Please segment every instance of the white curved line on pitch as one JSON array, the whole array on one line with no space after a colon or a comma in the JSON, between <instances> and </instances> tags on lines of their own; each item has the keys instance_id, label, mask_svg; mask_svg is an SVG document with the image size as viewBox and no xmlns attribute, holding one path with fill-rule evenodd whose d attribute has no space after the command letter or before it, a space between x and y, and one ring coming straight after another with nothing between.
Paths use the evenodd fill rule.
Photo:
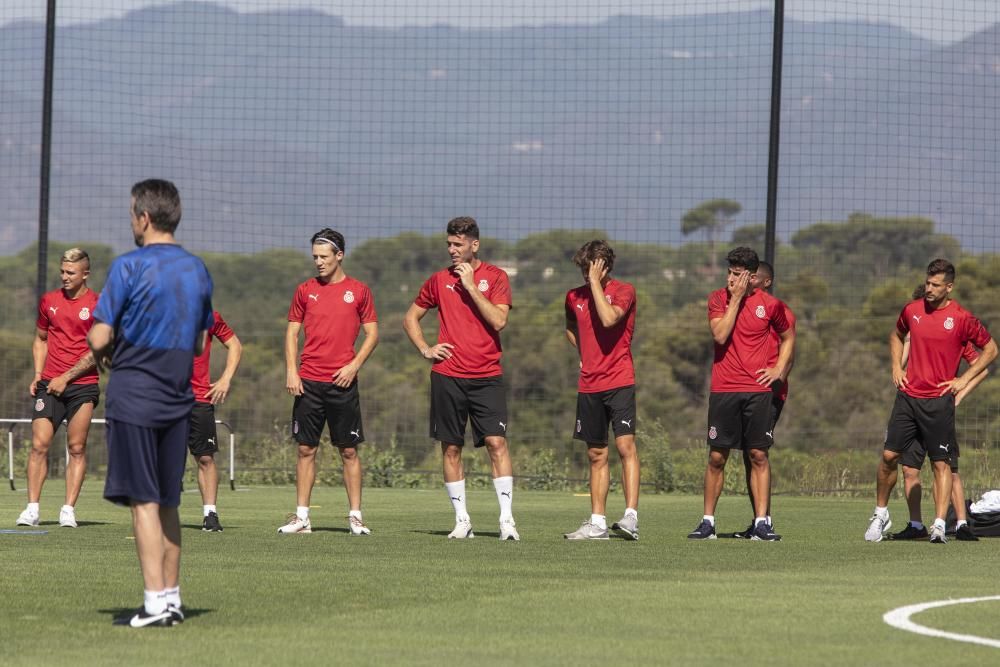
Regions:
<instances>
[{"instance_id":1,"label":"white curved line on pitch","mask_svg":"<svg viewBox=\"0 0 1000 667\"><path fill-rule=\"evenodd\" d=\"M893 627L926 636L946 638L958 641L1000 648L1000 640L949 632L920 625L910 620L911 615L930 609L960 604L966 604L987 601L1000 601L1000 595L994 596L936 601L905 606L889 611L883 615L884 622Z\"/></svg>"}]
</instances>

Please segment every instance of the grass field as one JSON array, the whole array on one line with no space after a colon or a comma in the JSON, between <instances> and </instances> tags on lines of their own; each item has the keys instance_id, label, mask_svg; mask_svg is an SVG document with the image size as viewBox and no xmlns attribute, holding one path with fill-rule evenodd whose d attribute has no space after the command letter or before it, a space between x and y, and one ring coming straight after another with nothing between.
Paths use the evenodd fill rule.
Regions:
<instances>
[{"instance_id":1,"label":"grass field","mask_svg":"<svg viewBox=\"0 0 1000 667\"><path fill-rule=\"evenodd\" d=\"M774 517L783 542L688 541L685 534L701 519L701 499L694 496L643 496L639 542L567 543L561 537L589 514L588 498L553 492L516 492L514 505L522 542L498 542L495 495L487 491L470 491L470 508L478 537L471 541L446 540L453 519L444 491L366 490L365 517L375 534L365 539L347 534L343 490L317 487L313 500L313 535L278 536L275 530L295 501L292 488L258 487L222 494L219 505L225 533L201 533L198 493L186 492L182 509L184 549L182 592L189 620L177 628L136 630L111 626L112 616L141 603L141 583L126 511L100 500L100 481L88 480L78 510L80 529L60 529L56 523L63 481L51 480L43 498L41 535L0 533L0 634L4 665L175 664L597 664L606 662L648 664L834 665L999 664L1000 649L920 636L886 626L881 615L895 607L940 599L996 595L1000 541L866 544L862 537L871 508L870 500L777 497ZM1000 601L926 611L913 620L939 628L1000 640ZM745 497L721 501L719 531L742 529L749 517ZM0 519L9 530L25 501L22 491L0 493ZM901 529L905 510L895 502L890 508ZM612 521L621 510L621 496L611 496Z\"/></svg>"}]
</instances>

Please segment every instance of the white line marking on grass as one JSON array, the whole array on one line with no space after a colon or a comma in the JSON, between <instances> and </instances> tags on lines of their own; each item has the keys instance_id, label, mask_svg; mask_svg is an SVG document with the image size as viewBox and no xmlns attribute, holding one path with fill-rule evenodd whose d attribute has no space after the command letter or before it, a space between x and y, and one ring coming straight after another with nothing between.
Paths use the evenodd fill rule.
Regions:
<instances>
[{"instance_id":1,"label":"white line marking on grass","mask_svg":"<svg viewBox=\"0 0 1000 667\"><path fill-rule=\"evenodd\" d=\"M1000 595L994 596L948 600L942 600L905 606L889 611L883 615L884 622L893 627L925 636L938 637L993 647L1000 648L1000 640L949 632L924 626L911 621L910 617L915 614L930 609L960 604L967 604L988 601L1000 601Z\"/></svg>"}]
</instances>

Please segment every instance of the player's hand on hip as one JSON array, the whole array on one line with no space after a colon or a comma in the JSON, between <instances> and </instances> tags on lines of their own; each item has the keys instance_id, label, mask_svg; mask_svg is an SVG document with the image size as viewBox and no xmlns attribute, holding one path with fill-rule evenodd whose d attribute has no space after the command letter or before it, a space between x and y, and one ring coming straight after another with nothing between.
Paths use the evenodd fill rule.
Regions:
<instances>
[{"instance_id":1,"label":"player's hand on hip","mask_svg":"<svg viewBox=\"0 0 1000 667\"><path fill-rule=\"evenodd\" d=\"M343 388L349 387L355 381L359 368L352 363L343 367L332 375L332 381L334 385Z\"/></svg>"},{"instance_id":2,"label":"player's hand on hip","mask_svg":"<svg viewBox=\"0 0 1000 667\"><path fill-rule=\"evenodd\" d=\"M942 389L940 396L946 395L950 393L955 395L962 391L968 383L968 382L961 378L955 378L951 380L943 382L937 384L937 387Z\"/></svg>"},{"instance_id":3,"label":"player's hand on hip","mask_svg":"<svg viewBox=\"0 0 1000 667\"><path fill-rule=\"evenodd\" d=\"M908 387L908 382L906 376L905 370L900 369L898 370L894 369L892 375L892 379L895 386L899 389L904 389Z\"/></svg>"},{"instance_id":4,"label":"player's hand on hip","mask_svg":"<svg viewBox=\"0 0 1000 667\"><path fill-rule=\"evenodd\" d=\"M434 361L442 361L451 358L454 354L450 351L455 347L451 344L447 343L439 343L424 350L422 354L426 359Z\"/></svg>"},{"instance_id":5,"label":"player's hand on hip","mask_svg":"<svg viewBox=\"0 0 1000 667\"><path fill-rule=\"evenodd\" d=\"M68 384L67 379L61 375L55 377L50 380L47 389L47 393L56 396L60 396L65 390Z\"/></svg>"},{"instance_id":6,"label":"player's hand on hip","mask_svg":"<svg viewBox=\"0 0 1000 667\"><path fill-rule=\"evenodd\" d=\"M221 379L210 385L210 389L206 394L206 396L213 405L223 403L228 394L230 387L230 382L227 380Z\"/></svg>"},{"instance_id":7,"label":"player's hand on hip","mask_svg":"<svg viewBox=\"0 0 1000 667\"><path fill-rule=\"evenodd\" d=\"M763 368L756 371L757 376L756 381L760 386L770 387L773 383L782 379L781 374L775 366L770 368Z\"/></svg>"}]
</instances>

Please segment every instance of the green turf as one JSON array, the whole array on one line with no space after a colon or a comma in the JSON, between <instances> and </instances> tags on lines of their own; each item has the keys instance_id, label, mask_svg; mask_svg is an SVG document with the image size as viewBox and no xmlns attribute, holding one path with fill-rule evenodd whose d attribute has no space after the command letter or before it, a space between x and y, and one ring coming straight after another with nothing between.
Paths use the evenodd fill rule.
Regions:
<instances>
[{"instance_id":1,"label":"green turf","mask_svg":"<svg viewBox=\"0 0 1000 667\"><path fill-rule=\"evenodd\" d=\"M470 491L470 507L478 537L467 542L444 539L453 519L443 490L365 490L365 517L375 534L366 539L347 535L342 489L317 487L313 500L313 535L278 536L275 530L295 501L291 488L260 487L221 493L220 508L225 533L201 533L198 494L185 493L182 515L185 524L182 590L189 620L177 628L136 630L111 626L113 614L140 605L141 583L126 511L99 500L100 481L89 480L78 508L79 529L60 529L56 524L62 480L52 480L43 499L43 535L0 534L0 630L5 665L166 664L598 664L604 662L647 664L846 664L911 665L946 659L949 664L997 664L1000 649L916 636L884 625L882 615L894 607L932 600L1000 594L995 575L999 541L867 544L862 540L871 501L782 497L775 500L776 529L786 538L777 544L728 540L695 543L684 538L701 517L701 500L693 496L643 496L640 516L641 542L567 543L561 536L589 514L589 500L566 493L517 491L515 507L522 543L498 542L493 492ZM1000 640L1000 601L924 612L915 622ZM724 498L719 511L720 531L742 529L748 518L745 498ZM0 493L0 518L9 529L23 505L23 492ZM615 517L621 509L621 496L611 496ZM903 507L890 508L901 525Z\"/></svg>"}]
</instances>

